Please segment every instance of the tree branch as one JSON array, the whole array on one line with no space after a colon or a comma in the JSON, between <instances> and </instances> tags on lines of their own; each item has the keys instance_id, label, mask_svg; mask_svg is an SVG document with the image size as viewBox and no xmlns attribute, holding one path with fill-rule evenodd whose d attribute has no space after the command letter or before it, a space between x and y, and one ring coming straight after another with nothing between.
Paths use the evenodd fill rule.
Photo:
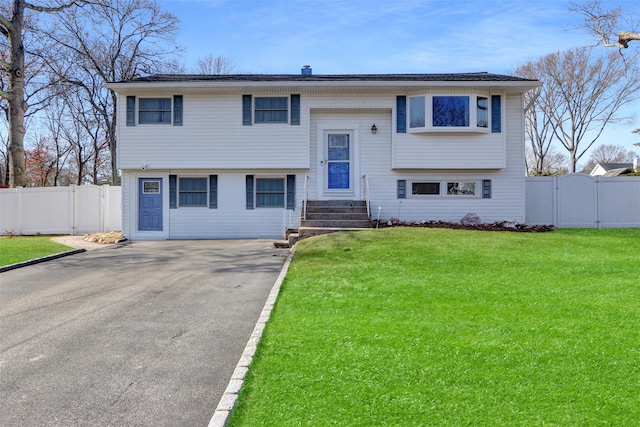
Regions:
<instances>
[{"instance_id":1,"label":"tree branch","mask_svg":"<svg viewBox=\"0 0 640 427\"><path fill-rule=\"evenodd\" d=\"M87 2L80 0L74 0L56 7L51 7L41 6L26 2L24 2L24 6L29 9L40 12L44 12L48 13L59 12L73 6L79 6Z\"/></svg>"}]
</instances>

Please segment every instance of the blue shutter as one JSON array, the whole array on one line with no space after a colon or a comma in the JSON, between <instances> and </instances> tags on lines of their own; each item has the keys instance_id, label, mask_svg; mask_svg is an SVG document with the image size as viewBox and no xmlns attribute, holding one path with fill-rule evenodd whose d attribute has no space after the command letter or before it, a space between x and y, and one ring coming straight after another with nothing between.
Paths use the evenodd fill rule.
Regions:
<instances>
[{"instance_id":1,"label":"blue shutter","mask_svg":"<svg viewBox=\"0 0 640 427\"><path fill-rule=\"evenodd\" d=\"M170 209L176 209L177 207L177 176L175 175L169 175L169 193L170 205Z\"/></svg>"},{"instance_id":2,"label":"blue shutter","mask_svg":"<svg viewBox=\"0 0 640 427\"><path fill-rule=\"evenodd\" d=\"M175 95L173 98L173 126L182 126L183 122L183 95Z\"/></svg>"},{"instance_id":3,"label":"blue shutter","mask_svg":"<svg viewBox=\"0 0 640 427\"><path fill-rule=\"evenodd\" d=\"M126 125L129 126L135 126L135 113L136 97L134 96L127 96L126 99Z\"/></svg>"},{"instance_id":4,"label":"blue shutter","mask_svg":"<svg viewBox=\"0 0 640 427\"><path fill-rule=\"evenodd\" d=\"M482 198L491 198L492 187L491 180L482 180Z\"/></svg>"},{"instance_id":5,"label":"blue shutter","mask_svg":"<svg viewBox=\"0 0 640 427\"><path fill-rule=\"evenodd\" d=\"M291 95L291 125L300 125L300 95L298 94L295 94Z\"/></svg>"},{"instance_id":6,"label":"blue shutter","mask_svg":"<svg viewBox=\"0 0 640 427\"><path fill-rule=\"evenodd\" d=\"M491 95L491 133L501 133L501 95Z\"/></svg>"},{"instance_id":7,"label":"blue shutter","mask_svg":"<svg viewBox=\"0 0 640 427\"><path fill-rule=\"evenodd\" d=\"M400 199L406 199L406 180L398 180L397 183L397 198Z\"/></svg>"},{"instance_id":8,"label":"blue shutter","mask_svg":"<svg viewBox=\"0 0 640 427\"><path fill-rule=\"evenodd\" d=\"M242 99L243 125L246 126L252 126L252 95L243 95Z\"/></svg>"},{"instance_id":9,"label":"blue shutter","mask_svg":"<svg viewBox=\"0 0 640 427\"><path fill-rule=\"evenodd\" d=\"M286 200L286 208L290 210L295 210L295 175L287 175L286 184L286 189L287 193Z\"/></svg>"},{"instance_id":10,"label":"blue shutter","mask_svg":"<svg viewBox=\"0 0 640 427\"><path fill-rule=\"evenodd\" d=\"M217 209L217 190L218 176L216 175L210 175L209 178L209 209Z\"/></svg>"},{"instance_id":11,"label":"blue shutter","mask_svg":"<svg viewBox=\"0 0 640 427\"><path fill-rule=\"evenodd\" d=\"M254 207L254 176L252 175L246 175L246 209L250 210L255 208Z\"/></svg>"},{"instance_id":12,"label":"blue shutter","mask_svg":"<svg viewBox=\"0 0 640 427\"><path fill-rule=\"evenodd\" d=\"M406 133L406 96L397 96L397 106L396 110L397 114L397 133Z\"/></svg>"}]
</instances>

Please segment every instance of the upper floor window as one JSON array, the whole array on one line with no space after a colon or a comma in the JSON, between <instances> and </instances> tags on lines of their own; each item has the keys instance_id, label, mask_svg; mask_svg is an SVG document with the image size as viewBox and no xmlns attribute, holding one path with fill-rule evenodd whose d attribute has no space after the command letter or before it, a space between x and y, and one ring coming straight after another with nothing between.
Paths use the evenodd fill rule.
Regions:
<instances>
[{"instance_id":1,"label":"upper floor window","mask_svg":"<svg viewBox=\"0 0 640 427\"><path fill-rule=\"evenodd\" d=\"M418 96L416 97L411 97L409 102L410 119L409 128L421 128L425 127L425 96Z\"/></svg>"},{"instance_id":2,"label":"upper floor window","mask_svg":"<svg viewBox=\"0 0 640 427\"><path fill-rule=\"evenodd\" d=\"M140 98L138 112L140 124L159 123L165 123L170 124L172 119L172 110L171 106L172 102L171 98Z\"/></svg>"},{"instance_id":3,"label":"upper floor window","mask_svg":"<svg viewBox=\"0 0 640 427\"><path fill-rule=\"evenodd\" d=\"M139 124L172 124L177 127L182 125L183 95L174 95L173 97L151 98L140 98L138 99L134 96L127 96L126 101L126 126L132 126Z\"/></svg>"},{"instance_id":4,"label":"upper floor window","mask_svg":"<svg viewBox=\"0 0 640 427\"><path fill-rule=\"evenodd\" d=\"M468 127L470 114L469 107L469 96L432 96L432 127Z\"/></svg>"},{"instance_id":5,"label":"upper floor window","mask_svg":"<svg viewBox=\"0 0 640 427\"><path fill-rule=\"evenodd\" d=\"M415 132L427 131L436 132L463 132L467 131L484 132L501 132L501 95L491 95L491 104L488 96L475 95L424 95L409 97L409 130Z\"/></svg>"},{"instance_id":6,"label":"upper floor window","mask_svg":"<svg viewBox=\"0 0 640 427\"><path fill-rule=\"evenodd\" d=\"M288 123L288 97L255 97L255 123Z\"/></svg>"},{"instance_id":7,"label":"upper floor window","mask_svg":"<svg viewBox=\"0 0 640 427\"><path fill-rule=\"evenodd\" d=\"M269 123L279 123L295 125L300 125L300 94L293 94L287 97L277 96L279 97L255 97L252 95L242 95L242 124L245 126L250 126L254 123L258 124Z\"/></svg>"}]
</instances>

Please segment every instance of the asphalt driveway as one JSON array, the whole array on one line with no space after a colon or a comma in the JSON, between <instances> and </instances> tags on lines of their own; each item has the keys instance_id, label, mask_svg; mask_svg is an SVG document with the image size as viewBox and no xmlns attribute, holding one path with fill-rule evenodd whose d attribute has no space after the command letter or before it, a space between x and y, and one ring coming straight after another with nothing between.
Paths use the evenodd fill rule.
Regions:
<instances>
[{"instance_id":1,"label":"asphalt driveway","mask_svg":"<svg viewBox=\"0 0 640 427\"><path fill-rule=\"evenodd\" d=\"M255 325L261 310L288 254L288 250L274 249L270 240L240 240L236 241L181 241L135 242L121 246L112 246L0 274L0 424L4 426L48 425L55 426L207 426Z\"/></svg>"}]
</instances>

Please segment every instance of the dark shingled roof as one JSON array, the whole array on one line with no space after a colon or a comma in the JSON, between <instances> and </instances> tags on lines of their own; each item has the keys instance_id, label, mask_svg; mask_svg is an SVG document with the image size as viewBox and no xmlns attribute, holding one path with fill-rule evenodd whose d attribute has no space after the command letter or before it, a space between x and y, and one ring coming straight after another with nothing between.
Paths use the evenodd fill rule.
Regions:
<instances>
[{"instance_id":1,"label":"dark shingled roof","mask_svg":"<svg viewBox=\"0 0 640 427\"><path fill-rule=\"evenodd\" d=\"M537 80L483 72L473 73L418 74L328 74L324 75L316 74L240 74L218 75L178 74L159 74L120 81L120 83L165 82L208 82L286 82L346 82L350 81L355 82L437 82L529 82Z\"/></svg>"}]
</instances>

